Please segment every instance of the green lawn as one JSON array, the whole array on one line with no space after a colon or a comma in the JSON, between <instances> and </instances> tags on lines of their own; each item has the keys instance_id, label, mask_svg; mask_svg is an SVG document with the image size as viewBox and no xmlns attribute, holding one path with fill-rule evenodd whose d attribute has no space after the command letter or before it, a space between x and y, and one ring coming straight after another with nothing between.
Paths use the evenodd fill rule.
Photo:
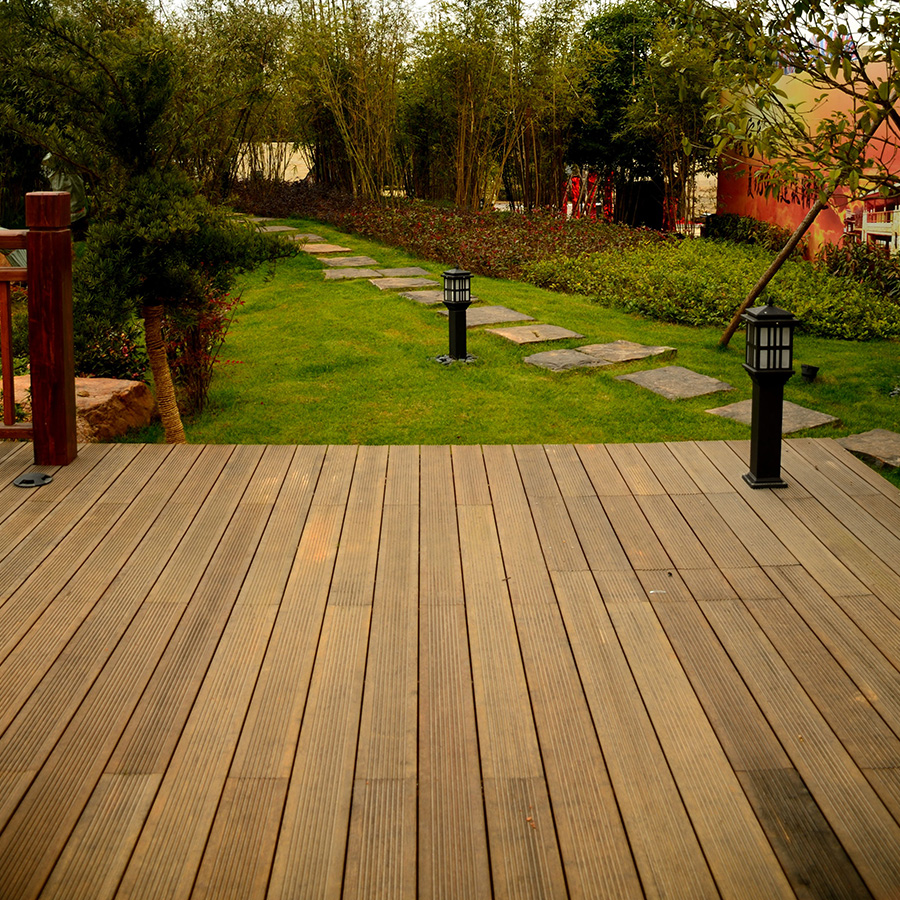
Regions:
<instances>
[{"instance_id":1,"label":"green lawn","mask_svg":"<svg viewBox=\"0 0 900 900\"><path fill-rule=\"evenodd\" d=\"M305 252L279 264L272 278L260 271L244 279L243 298L214 381L208 409L187 427L189 441L205 443L321 443L400 444L626 442L748 438L749 427L705 413L706 409L751 397L752 383L742 367L743 337L737 336L727 351L718 350L719 329L693 328L654 322L602 307L582 297L552 293L527 284L474 277L473 292L485 304L500 304L585 334L584 339L518 346L478 328L469 332L468 349L479 361L445 367L433 360L448 349L447 318L393 292L380 292L366 281L323 282L322 265ZM785 399L840 417L844 425L806 433L836 437L877 427L900 429L900 399L888 395L900 382L897 342L852 343L797 336L796 369L801 361L820 366L819 381L808 385L795 375L786 386ZM733 384L735 391L672 402L614 376L661 363L639 363L620 368L552 373L524 364L524 357L542 350L620 339L677 347L675 363ZM312 221L290 220L292 224L377 259L383 266L421 265L440 279L440 271L455 264L427 262ZM133 439L153 439L157 431L134 434Z\"/></svg>"}]
</instances>

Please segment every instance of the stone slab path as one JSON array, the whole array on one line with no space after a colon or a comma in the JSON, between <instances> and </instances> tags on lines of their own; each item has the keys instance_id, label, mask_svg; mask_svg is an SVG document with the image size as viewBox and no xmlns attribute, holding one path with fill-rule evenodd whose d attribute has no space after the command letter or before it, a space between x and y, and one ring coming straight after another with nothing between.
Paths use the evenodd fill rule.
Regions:
<instances>
[{"instance_id":1,"label":"stone slab path","mask_svg":"<svg viewBox=\"0 0 900 900\"><path fill-rule=\"evenodd\" d=\"M486 306L482 307L470 307L466 312L466 328L472 328L491 324L498 324L506 322L523 321L534 321L533 317L502 306ZM439 312L445 317L449 316L449 311L445 309Z\"/></svg>"},{"instance_id":2,"label":"stone slab path","mask_svg":"<svg viewBox=\"0 0 900 900\"><path fill-rule=\"evenodd\" d=\"M323 243L325 239L318 235L310 233L298 233L289 236L291 240L300 241L305 241L313 243Z\"/></svg>"},{"instance_id":3,"label":"stone slab path","mask_svg":"<svg viewBox=\"0 0 900 900\"><path fill-rule=\"evenodd\" d=\"M584 335L559 326L543 324L526 326L489 329L487 330L492 333L518 344L533 343L566 339L584 338Z\"/></svg>"},{"instance_id":4,"label":"stone slab path","mask_svg":"<svg viewBox=\"0 0 900 900\"><path fill-rule=\"evenodd\" d=\"M382 277L378 278L371 278L369 282L381 290L399 290L417 287L436 287L438 283L427 278L399 277Z\"/></svg>"},{"instance_id":5,"label":"stone slab path","mask_svg":"<svg viewBox=\"0 0 900 900\"><path fill-rule=\"evenodd\" d=\"M367 256L347 256L343 257L320 257L319 261L330 267L375 267L379 265L376 260Z\"/></svg>"},{"instance_id":6,"label":"stone slab path","mask_svg":"<svg viewBox=\"0 0 900 900\"><path fill-rule=\"evenodd\" d=\"M347 267L349 268L334 268L323 271L324 280L337 280L371 278L376 278L380 277L380 273L377 269L367 268Z\"/></svg>"},{"instance_id":7,"label":"stone slab path","mask_svg":"<svg viewBox=\"0 0 900 900\"><path fill-rule=\"evenodd\" d=\"M420 267L412 266L407 267L399 267L383 269L379 267L379 271L383 276L390 277L432 277L429 272Z\"/></svg>"},{"instance_id":8,"label":"stone slab path","mask_svg":"<svg viewBox=\"0 0 900 900\"><path fill-rule=\"evenodd\" d=\"M734 389L730 384L692 371L680 366L666 366L666 367L617 376L617 380L633 382L671 400L689 398Z\"/></svg>"},{"instance_id":9,"label":"stone slab path","mask_svg":"<svg viewBox=\"0 0 900 900\"><path fill-rule=\"evenodd\" d=\"M350 252L352 248L329 243L307 243L301 248L305 252L315 254L342 252Z\"/></svg>"},{"instance_id":10,"label":"stone slab path","mask_svg":"<svg viewBox=\"0 0 900 900\"><path fill-rule=\"evenodd\" d=\"M258 229L264 233L275 233L292 232L296 230L292 226L280 225L261 225Z\"/></svg>"},{"instance_id":11,"label":"stone slab path","mask_svg":"<svg viewBox=\"0 0 900 900\"><path fill-rule=\"evenodd\" d=\"M524 358L525 363L552 371L564 371L577 368L596 368L610 366L614 363L581 352L577 350L565 349L558 349L538 353Z\"/></svg>"},{"instance_id":12,"label":"stone slab path","mask_svg":"<svg viewBox=\"0 0 900 900\"><path fill-rule=\"evenodd\" d=\"M424 305L433 305L442 303L443 299L443 290L438 289L436 290L429 290L409 291L401 292L400 296L413 300ZM472 299L474 301L478 299L473 296Z\"/></svg>"},{"instance_id":13,"label":"stone slab path","mask_svg":"<svg viewBox=\"0 0 900 900\"><path fill-rule=\"evenodd\" d=\"M791 434L802 430L820 427L827 425L840 425L840 421L836 417L803 407L790 401L784 401L782 415L782 434ZM744 400L729 405L707 410L708 413L737 421L749 426L752 422L752 400Z\"/></svg>"},{"instance_id":14,"label":"stone slab path","mask_svg":"<svg viewBox=\"0 0 900 900\"><path fill-rule=\"evenodd\" d=\"M900 468L900 434L884 429L872 429L874 430L837 439L837 443L852 453L877 465L893 468Z\"/></svg>"},{"instance_id":15,"label":"stone slab path","mask_svg":"<svg viewBox=\"0 0 900 900\"><path fill-rule=\"evenodd\" d=\"M663 359L670 359L676 357L677 351L674 347L645 345L627 340L618 340L608 343L587 345L577 348L581 353L598 358L612 364L623 364L650 358Z\"/></svg>"}]
</instances>

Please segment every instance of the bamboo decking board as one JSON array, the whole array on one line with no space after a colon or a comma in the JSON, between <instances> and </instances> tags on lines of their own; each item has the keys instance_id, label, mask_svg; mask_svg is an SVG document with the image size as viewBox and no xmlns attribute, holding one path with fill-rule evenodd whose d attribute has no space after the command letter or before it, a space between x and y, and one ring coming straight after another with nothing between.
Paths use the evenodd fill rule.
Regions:
<instances>
[{"instance_id":1,"label":"bamboo decking board","mask_svg":"<svg viewBox=\"0 0 900 900\"><path fill-rule=\"evenodd\" d=\"M226 447L88 446L44 488L21 491L11 479L33 468L28 445L0 444L0 898L16 900L359 898L807 898L900 896L900 492L830 440L787 441L782 459L788 489L754 491L745 484L747 442L489 447Z\"/></svg>"}]
</instances>

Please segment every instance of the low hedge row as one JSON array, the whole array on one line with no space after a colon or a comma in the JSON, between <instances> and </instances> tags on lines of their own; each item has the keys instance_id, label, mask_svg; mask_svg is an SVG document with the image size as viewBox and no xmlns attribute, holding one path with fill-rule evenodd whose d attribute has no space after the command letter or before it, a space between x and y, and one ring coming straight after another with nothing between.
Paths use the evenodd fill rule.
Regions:
<instances>
[{"instance_id":1,"label":"low hedge row","mask_svg":"<svg viewBox=\"0 0 900 900\"><path fill-rule=\"evenodd\" d=\"M533 263L525 268L525 278L540 287L588 295L600 303L655 319L690 325L725 325L772 258L762 247L701 239L662 245L645 244L625 252L607 252L556 257ZM788 261L767 288L765 301L792 311L801 321L801 330L820 336L854 340L894 337L900 333L900 304L849 277L832 275L805 261Z\"/></svg>"}]
</instances>

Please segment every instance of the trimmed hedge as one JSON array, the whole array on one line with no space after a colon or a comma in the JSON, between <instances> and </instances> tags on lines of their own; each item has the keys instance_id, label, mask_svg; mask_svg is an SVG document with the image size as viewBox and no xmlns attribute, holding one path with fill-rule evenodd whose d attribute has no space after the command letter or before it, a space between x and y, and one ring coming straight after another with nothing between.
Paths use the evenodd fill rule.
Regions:
<instances>
[{"instance_id":1,"label":"trimmed hedge","mask_svg":"<svg viewBox=\"0 0 900 900\"><path fill-rule=\"evenodd\" d=\"M525 278L540 287L588 295L604 305L629 311L654 319L690 325L725 325L770 261L770 254L758 247L699 239L673 244L643 245L631 250L555 257L526 266ZM849 278L830 275L803 261L787 261L768 287L764 301L791 310L801 321L801 330L814 335L853 340L888 338L900 334L900 304Z\"/></svg>"}]
</instances>

